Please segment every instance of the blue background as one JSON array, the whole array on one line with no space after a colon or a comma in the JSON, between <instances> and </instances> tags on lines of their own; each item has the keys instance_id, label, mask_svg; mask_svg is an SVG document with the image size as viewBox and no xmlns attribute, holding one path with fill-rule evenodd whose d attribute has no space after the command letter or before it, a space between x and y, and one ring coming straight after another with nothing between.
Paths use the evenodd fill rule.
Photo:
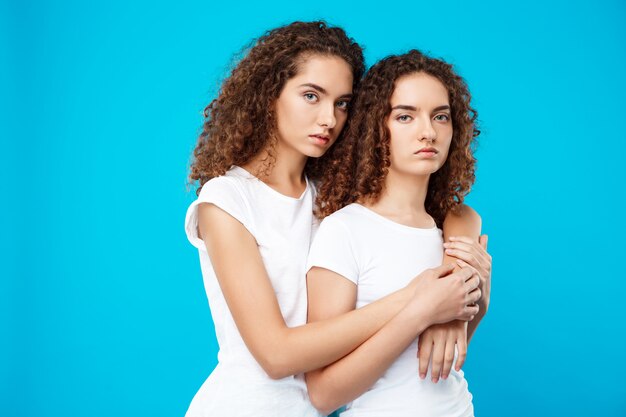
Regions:
<instances>
[{"instance_id":1,"label":"blue background","mask_svg":"<svg viewBox=\"0 0 626 417\"><path fill-rule=\"evenodd\" d=\"M182 416L190 400L216 363L216 345L196 252L184 237L183 218L194 193L185 187L189 159L202 121L200 112L215 94L234 54L266 29L295 20L325 19L344 28L365 47L368 63L415 46L451 61L469 83L481 122L478 180L468 202L482 214L494 261L492 307L471 345L466 371L478 416L626 416L625 306L624 241L624 186L626 63L626 6L623 1L460 2L348 3L330 2L254 4L177 1L169 5L151 2L5 1L0 2L0 175L1 181L0 414L4 416Z\"/></svg>"}]
</instances>

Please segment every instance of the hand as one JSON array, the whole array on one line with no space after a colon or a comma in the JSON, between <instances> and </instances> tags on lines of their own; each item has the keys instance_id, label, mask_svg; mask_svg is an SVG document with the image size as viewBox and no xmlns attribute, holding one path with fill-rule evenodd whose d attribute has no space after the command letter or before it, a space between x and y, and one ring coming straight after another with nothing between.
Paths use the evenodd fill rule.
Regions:
<instances>
[{"instance_id":1,"label":"hand","mask_svg":"<svg viewBox=\"0 0 626 417\"><path fill-rule=\"evenodd\" d=\"M431 377L433 382L437 383L440 377L445 380L449 375L454 360L455 348L455 344L458 348L458 354L454 369L458 372L464 364L467 353L467 321L456 320L451 322L432 326L425 330L419 337L418 347L419 375L421 379L425 378L432 355L432 362Z\"/></svg>"},{"instance_id":2,"label":"hand","mask_svg":"<svg viewBox=\"0 0 626 417\"><path fill-rule=\"evenodd\" d=\"M481 235L478 242L466 237L450 237L450 242L444 243L445 253L450 256L456 258L457 262L460 267L472 267L480 276L480 287L482 294L479 304L484 314L488 308L490 297L491 276L492 268L492 258L487 251L488 235Z\"/></svg>"},{"instance_id":3,"label":"hand","mask_svg":"<svg viewBox=\"0 0 626 417\"><path fill-rule=\"evenodd\" d=\"M472 268L463 268L453 274L454 265L444 265L437 268L427 270L423 272L415 279L413 296L407 306L415 308L425 315L427 320L427 325L449 322L458 319L470 322L479 311L479 306L473 304L481 298L481 291L478 287L480 283L480 278Z\"/></svg>"}]
</instances>

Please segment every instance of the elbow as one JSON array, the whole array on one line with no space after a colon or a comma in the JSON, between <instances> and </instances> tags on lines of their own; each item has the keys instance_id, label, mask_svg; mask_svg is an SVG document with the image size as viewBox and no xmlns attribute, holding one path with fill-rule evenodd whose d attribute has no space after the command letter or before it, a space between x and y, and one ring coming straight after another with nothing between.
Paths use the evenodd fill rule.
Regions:
<instances>
[{"instance_id":1,"label":"elbow","mask_svg":"<svg viewBox=\"0 0 626 417\"><path fill-rule=\"evenodd\" d=\"M267 367L263 367L266 373L271 379L276 380L282 379L292 375L289 371L287 371L280 367L276 366L271 366Z\"/></svg>"},{"instance_id":2,"label":"elbow","mask_svg":"<svg viewBox=\"0 0 626 417\"><path fill-rule=\"evenodd\" d=\"M292 371L287 365L284 359L282 354L277 352L266 355L262 358L258 358L257 360L270 379L277 380L282 379L287 377L293 375Z\"/></svg>"},{"instance_id":3,"label":"elbow","mask_svg":"<svg viewBox=\"0 0 626 417\"><path fill-rule=\"evenodd\" d=\"M256 342L249 345L250 351L256 360L268 377L274 380L282 379L303 371L296 368L297 364L298 355L293 354L289 348L290 344L288 340L282 332L272 331L268 331L266 336Z\"/></svg>"},{"instance_id":4,"label":"elbow","mask_svg":"<svg viewBox=\"0 0 626 417\"><path fill-rule=\"evenodd\" d=\"M324 389L323 385L318 383L312 383L307 375L307 387L309 399L312 405L321 413L325 415L329 415L334 411L342 405L336 405L331 396L328 389Z\"/></svg>"}]
</instances>

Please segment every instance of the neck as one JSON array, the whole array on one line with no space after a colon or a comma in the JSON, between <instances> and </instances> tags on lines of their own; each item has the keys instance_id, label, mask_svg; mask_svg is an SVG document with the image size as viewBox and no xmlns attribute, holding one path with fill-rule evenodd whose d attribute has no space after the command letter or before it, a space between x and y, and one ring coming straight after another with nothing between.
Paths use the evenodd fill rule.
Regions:
<instances>
[{"instance_id":1,"label":"neck","mask_svg":"<svg viewBox=\"0 0 626 417\"><path fill-rule=\"evenodd\" d=\"M425 209L425 203L428 187L429 175L418 176L406 174L390 169L385 179L380 199L371 206L382 213L387 213L394 216L428 216Z\"/></svg>"},{"instance_id":2,"label":"neck","mask_svg":"<svg viewBox=\"0 0 626 417\"><path fill-rule=\"evenodd\" d=\"M281 145L280 140L276 145L273 154L274 158L269 159L269 148L261 152L242 167L254 174L261 180L284 194L299 196L304 183L304 170L308 157L299 152L294 149ZM268 171L266 166L268 161L272 162L271 167Z\"/></svg>"}]
</instances>

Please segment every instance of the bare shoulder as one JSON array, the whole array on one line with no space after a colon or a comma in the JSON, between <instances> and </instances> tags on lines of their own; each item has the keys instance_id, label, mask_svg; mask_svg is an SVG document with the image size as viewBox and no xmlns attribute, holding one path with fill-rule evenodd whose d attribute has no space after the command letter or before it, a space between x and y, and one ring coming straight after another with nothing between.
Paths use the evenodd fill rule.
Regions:
<instances>
[{"instance_id":1,"label":"bare shoulder","mask_svg":"<svg viewBox=\"0 0 626 417\"><path fill-rule=\"evenodd\" d=\"M476 236L480 235L482 226L482 221L481 217L476 210L465 204L461 204L456 210L450 211L447 214L443 224L444 234L449 236L456 235Z\"/></svg>"},{"instance_id":2,"label":"bare shoulder","mask_svg":"<svg viewBox=\"0 0 626 417\"><path fill-rule=\"evenodd\" d=\"M248 230L244 227L240 221L224 210L216 205L211 203L202 203L198 205L198 230L200 238L203 239L211 234L225 237L227 236L235 238L239 237L243 234L249 234Z\"/></svg>"},{"instance_id":3,"label":"bare shoulder","mask_svg":"<svg viewBox=\"0 0 626 417\"><path fill-rule=\"evenodd\" d=\"M460 204L458 208L454 210L450 211L446 217L446 220L451 219L463 219L467 221L476 221L481 222L481 217L477 211L468 205L464 204Z\"/></svg>"}]
</instances>

